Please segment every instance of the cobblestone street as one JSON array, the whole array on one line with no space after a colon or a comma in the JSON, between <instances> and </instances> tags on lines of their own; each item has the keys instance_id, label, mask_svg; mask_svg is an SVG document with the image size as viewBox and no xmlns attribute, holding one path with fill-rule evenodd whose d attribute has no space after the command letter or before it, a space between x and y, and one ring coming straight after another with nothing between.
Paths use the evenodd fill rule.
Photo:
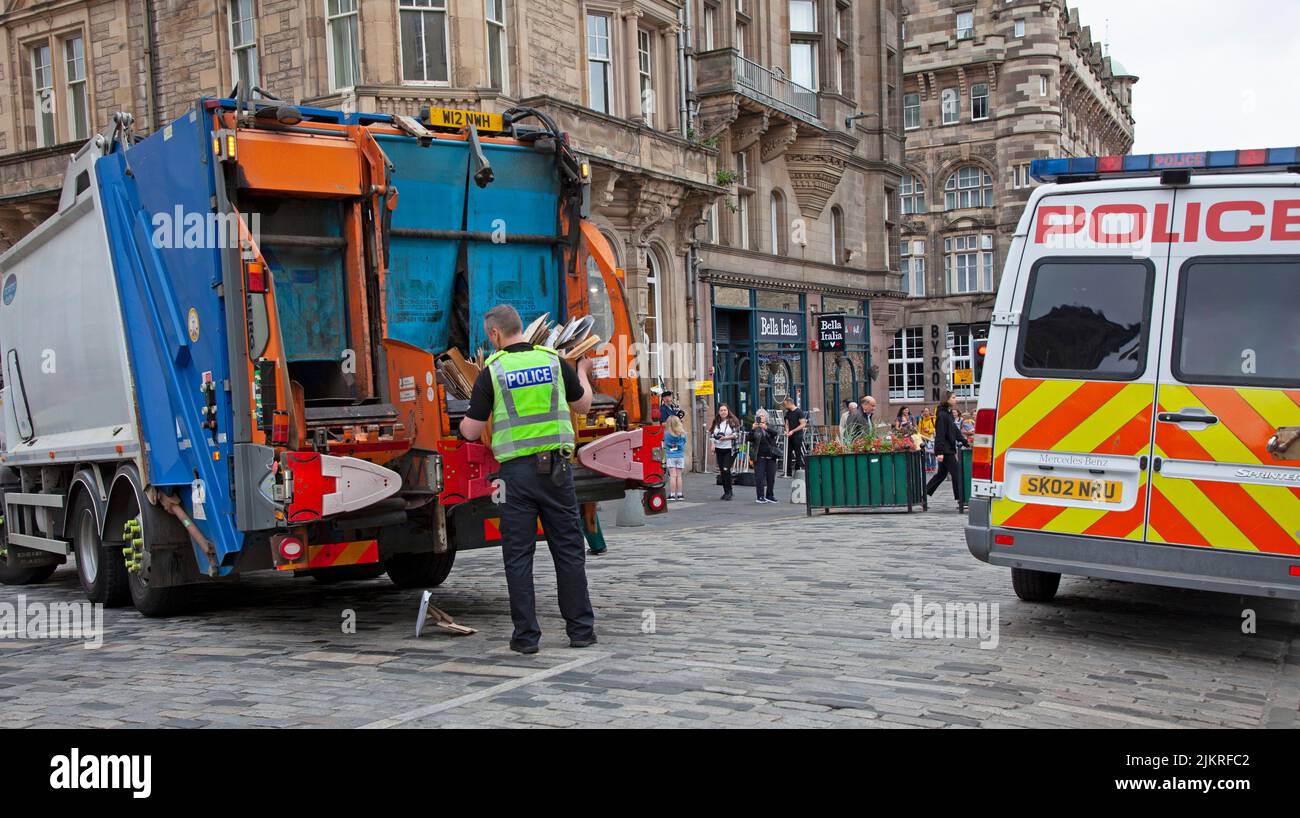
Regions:
<instances>
[{"instance_id":1,"label":"cobblestone street","mask_svg":"<svg viewBox=\"0 0 1300 818\"><path fill-rule=\"evenodd\" d=\"M587 563L601 642L586 650L569 649L556 608L549 555L539 552L537 578L544 633L541 654L526 658L509 652L507 598L497 550L461 554L449 581L435 592L435 604L480 633L467 637L412 633L420 593L395 589L386 578L328 586L263 573L206 593L195 612L167 620L146 620L130 608L106 611L104 646L88 651L80 643L0 641L0 726L591 726L931 726L935 727L1134 726L1295 727L1300 715L1300 604L1066 577L1054 605L1023 604L1013 595L1008 571L979 563L967 554L951 499L940 500L927 514L804 516L801 506L756 506L743 487L724 509L706 475L690 481L691 501L640 528L616 528L607 509L608 553ZM997 647L982 650L977 639L895 639L891 608L920 594L925 602L999 603ZM82 599L74 572L68 565L42 586L0 589L1 600L56 601ZM1242 608L1257 612L1257 634L1241 634ZM356 612L356 634L341 631L346 611Z\"/></svg>"}]
</instances>

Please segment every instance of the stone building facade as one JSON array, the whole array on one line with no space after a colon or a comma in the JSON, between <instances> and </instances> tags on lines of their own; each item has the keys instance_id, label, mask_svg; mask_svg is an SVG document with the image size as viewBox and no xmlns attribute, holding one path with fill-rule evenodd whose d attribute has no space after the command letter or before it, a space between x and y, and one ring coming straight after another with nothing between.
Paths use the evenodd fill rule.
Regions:
<instances>
[{"instance_id":1,"label":"stone building facade","mask_svg":"<svg viewBox=\"0 0 1300 818\"><path fill-rule=\"evenodd\" d=\"M906 169L897 205L901 227L898 255L909 297L891 320L892 341L887 358L891 412L905 404L933 404L951 387L971 410L979 385L954 383L953 371L969 370L988 323L1011 239L1034 184L1028 174L1031 160L1055 156L1127 154L1133 143L1132 93L1137 80L1109 55L1064 0L904 0L904 121L906 140Z\"/></svg>"},{"instance_id":2,"label":"stone building facade","mask_svg":"<svg viewBox=\"0 0 1300 818\"><path fill-rule=\"evenodd\" d=\"M53 211L66 158L118 111L132 112L139 132L160 128L205 95L228 95L238 82L305 105L415 115L427 105L497 112L522 103L550 114L593 165L593 219L610 241L626 274L630 298L652 352L647 373L681 395L714 380L719 395L693 400L692 426L712 416L715 401L730 400L750 414L791 394L839 419L833 403L884 385L868 376L887 346L878 316L895 314L901 301L896 219L891 215L902 171L900 0L215 0L7 0L0 11L0 250L13 244ZM813 315L825 310L851 314L851 349L823 355L815 351Z\"/></svg>"}]
</instances>

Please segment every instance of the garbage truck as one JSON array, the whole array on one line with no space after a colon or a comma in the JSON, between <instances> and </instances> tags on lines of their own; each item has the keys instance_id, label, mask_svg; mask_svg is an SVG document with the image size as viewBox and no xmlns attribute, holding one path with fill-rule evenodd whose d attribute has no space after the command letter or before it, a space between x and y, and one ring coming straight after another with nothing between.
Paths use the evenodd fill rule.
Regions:
<instances>
[{"instance_id":1,"label":"garbage truck","mask_svg":"<svg viewBox=\"0 0 1300 818\"><path fill-rule=\"evenodd\" d=\"M400 587L433 587L446 580L458 551L495 545L500 537L493 497L495 462L486 446L456 437L468 401L447 378L446 354L468 366L485 344L480 316L496 303L512 303L526 320L585 321L607 343L592 350L595 396L590 413L576 419L575 480L591 547L604 548L594 504L643 489L650 512L663 510L662 430L650 422L650 395L628 353L639 333L612 251L587 217L590 171L546 113L522 107L499 114L432 109L411 117L320 109L243 96L199 99L182 117L144 137L125 112L70 157L56 214L0 257L0 352L3 356L3 445L0 449L0 583L40 583L71 556L88 600L160 617L181 609L191 589L262 569L331 580L385 574Z\"/></svg>"}]
</instances>

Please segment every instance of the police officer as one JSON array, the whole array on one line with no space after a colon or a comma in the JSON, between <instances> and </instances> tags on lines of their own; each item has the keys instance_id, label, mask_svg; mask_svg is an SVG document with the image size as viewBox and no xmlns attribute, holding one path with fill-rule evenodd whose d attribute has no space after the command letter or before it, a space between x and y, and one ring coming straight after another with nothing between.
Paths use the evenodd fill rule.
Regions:
<instances>
[{"instance_id":1,"label":"police officer","mask_svg":"<svg viewBox=\"0 0 1300 818\"><path fill-rule=\"evenodd\" d=\"M568 407L582 415L591 405L590 360L582 359L576 372L555 350L524 341L519 313L510 305L498 305L484 316L485 333L497 351L488 360L473 385L470 406L459 428L466 440L478 440L492 417L491 451L500 465L499 477L504 483L505 495L501 510L502 549L514 629L510 648L522 654L537 654L541 631L535 612L533 565L539 516L556 569L560 611L565 619L571 647L580 648L595 644L594 615L587 588L583 534L569 460L576 442Z\"/></svg>"}]
</instances>

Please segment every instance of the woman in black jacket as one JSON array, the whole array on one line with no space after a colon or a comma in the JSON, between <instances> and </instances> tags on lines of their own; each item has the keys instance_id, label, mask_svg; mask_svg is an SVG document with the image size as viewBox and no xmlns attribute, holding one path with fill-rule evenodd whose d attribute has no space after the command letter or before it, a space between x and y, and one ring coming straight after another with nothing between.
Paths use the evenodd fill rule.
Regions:
<instances>
[{"instance_id":1,"label":"woman in black jacket","mask_svg":"<svg viewBox=\"0 0 1300 818\"><path fill-rule=\"evenodd\" d=\"M774 486L777 466L778 432L768 427L767 413L760 409L756 414L754 424L748 436L751 455L755 471L755 484L758 503L778 503L774 495Z\"/></svg>"},{"instance_id":2,"label":"woman in black jacket","mask_svg":"<svg viewBox=\"0 0 1300 818\"><path fill-rule=\"evenodd\" d=\"M936 413L936 420L934 449L938 462L936 472L926 487L927 496L932 496L947 476L951 476L954 494L959 506L959 513L965 513L965 499L963 495L963 478L958 450L966 445L957 420L956 398L954 392L948 392Z\"/></svg>"}]
</instances>

